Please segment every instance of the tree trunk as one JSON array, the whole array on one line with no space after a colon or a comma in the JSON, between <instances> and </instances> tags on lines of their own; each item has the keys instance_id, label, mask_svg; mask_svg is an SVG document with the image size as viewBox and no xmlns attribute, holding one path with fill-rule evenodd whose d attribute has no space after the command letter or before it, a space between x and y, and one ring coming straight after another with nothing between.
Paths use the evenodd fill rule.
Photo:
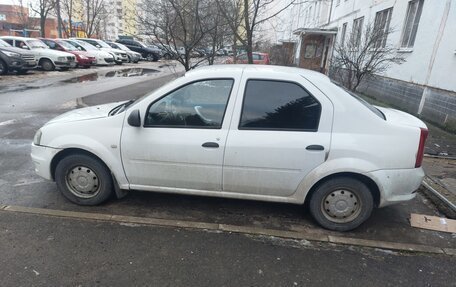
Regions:
<instances>
[{"instance_id":1,"label":"tree trunk","mask_svg":"<svg viewBox=\"0 0 456 287\"><path fill-rule=\"evenodd\" d=\"M44 38L46 37L45 32L45 30L46 18L42 16L40 19L40 35L43 39Z\"/></svg>"}]
</instances>

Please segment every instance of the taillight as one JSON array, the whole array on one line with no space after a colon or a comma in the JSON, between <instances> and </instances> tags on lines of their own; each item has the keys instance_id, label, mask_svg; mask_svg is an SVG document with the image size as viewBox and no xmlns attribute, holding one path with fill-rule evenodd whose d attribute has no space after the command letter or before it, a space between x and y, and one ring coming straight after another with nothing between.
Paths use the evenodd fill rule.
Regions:
<instances>
[{"instance_id":1,"label":"taillight","mask_svg":"<svg viewBox=\"0 0 456 287\"><path fill-rule=\"evenodd\" d=\"M423 159L424 154L425 142L427 138L428 134L428 129L424 128L420 128L420 138L419 145L416 157L415 169L421 167Z\"/></svg>"}]
</instances>

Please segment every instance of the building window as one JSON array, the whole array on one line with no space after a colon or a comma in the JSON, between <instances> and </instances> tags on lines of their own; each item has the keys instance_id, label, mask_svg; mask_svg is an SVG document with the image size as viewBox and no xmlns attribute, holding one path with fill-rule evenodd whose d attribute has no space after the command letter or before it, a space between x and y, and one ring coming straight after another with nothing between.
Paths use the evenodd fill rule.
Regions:
<instances>
[{"instance_id":1,"label":"building window","mask_svg":"<svg viewBox=\"0 0 456 287\"><path fill-rule=\"evenodd\" d=\"M381 48L386 46L387 37L389 32L389 28L391 19L392 12L392 8L388 8L388 9L383 10L376 13L376 15L374 25L374 31L378 31L379 32L379 36L376 40L375 44L375 48Z\"/></svg>"},{"instance_id":2,"label":"building window","mask_svg":"<svg viewBox=\"0 0 456 287\"><path fill-rule=\"evenodd\" d=\"M359 45L361 40L364 17L362 17L355 19L353 22L353 26L352 33L351 37L352 37L351 41L355 47Z\"/></svg>"},{"instance_id":3,"label":"building window","mask_svg":"<svg viewBox=\"0 0 456 287\"><path fill-rule=\"evenodd\" d=\"M340 45L343 46L345 41L346 32L347 26L347 22L345 23L343 23L341 31L341 36Z\"/></svg>"},{"instance_id":4,"label":"building window","mask_svg":"<svg viewBox=\"0 0 456 287\"><path fill-rule=\"evenodd\" d=\"M402 35L401 47L408 48L413 48L417 31L422 10L423 0L414 0L409 2L408 7L405 23Z\"/></svg>"}]
</instances>

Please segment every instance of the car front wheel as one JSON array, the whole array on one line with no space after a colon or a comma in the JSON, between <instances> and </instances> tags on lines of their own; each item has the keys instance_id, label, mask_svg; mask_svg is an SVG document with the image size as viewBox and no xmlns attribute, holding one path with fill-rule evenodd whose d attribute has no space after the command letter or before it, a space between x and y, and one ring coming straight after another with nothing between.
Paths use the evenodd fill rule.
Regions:
<instances>
[{"instance_id":1,"label":"car front wheel","mask_svg":"<svg viewBox=\"0 0 456 287\"><path fill-rule=\"evenodd\" d=\"M113 192L113 181L109 170L103 163L91 156L83 154L74 154L65 157L56 165L55 179L58 188L67 199L74 203L81 205L97 205L107 201Z\"/></svg>"},{"instance_id":2,"label":"car front wheel","mask_svg":"<svg viewBox=\"0 0 456 287\"><path fill-rule=\"evenodd\" d=\"M0 60L0 75L4 75L7 74L8 70L8 69L7 65L2 61L4 60Z\"/></svg>"},{"instance_id":3,"label":"car front wheel","mask_svg":"<svg viewBox=\"0 0 456 287\"><path fill-rule=\"evenodd\" d=\"M40 63L40 64L43 69L43 70L47 71L51 71L55 70L55 67L52 61L48 59L42 59Z\"/></svg>"},{"instance_id":4,"label":"car front wheel","mask_svg":"<svg viewBox=\"0 0 456 287\"><path fill-rule=\"evenodd\" d=\"M310 212L314 219L324 228L337 231L348 231L356 228L369 218L373 209L373 199L372 194L368 187L362 182L356 179L348 177L338 177L327 181L317 187L310 200Z\"/></svg>"}]
</instances>

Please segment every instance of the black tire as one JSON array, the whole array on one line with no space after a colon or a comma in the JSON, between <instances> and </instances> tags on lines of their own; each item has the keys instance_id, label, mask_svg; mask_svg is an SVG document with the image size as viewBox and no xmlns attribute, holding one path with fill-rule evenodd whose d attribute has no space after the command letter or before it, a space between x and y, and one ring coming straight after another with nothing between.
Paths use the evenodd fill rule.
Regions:
<instances>
[{"instance_id":1,"label":"black tire","mask_svg":"<svg viewBox=\"0 0 456 287\"><path fill-rule=\"evenodd\" d=\"M170 60L171 59L171 55L169 54L165 54L164 57L165 60Z\"/></svg>"},{"instance_id":2,"label":"black tire","mask_svg":"<svg viewBox=\"0 0 456 287\"><path fill-rule=\"evenodd\" d=\"M362 182L356 179L348 177L337 177L327 181L318 186L312 195L309 202L310 212L316 222L326 229L338 231L347 231L355 229L370 217L373 209L373 199L372 194L368 187Z\"/></svg>"},{"instance_id":3,"label":"black tire","mask_svg":"<svg viewBox=\"0 0 456 287\"><path fill-rule=\"evenodd\" d=\"M128 63L131 63L132 61L131 57L129 55L127 56L128 58Z\"/></svg>"},{"instance_id":4,"label":"black tire","mask_svg":"<svg viewBox=\"0 0 456 287\"><path fill-rule=\"evenodd\" d=\"M113 193L113 180L110 171L103 163L91 156L83 154L74 154L65 157L56 165L55 180L58 188L67 199L76 204L89 206L98 205L108 200ZM96 190L86 191L82 191L81 188L93 186L97 189ZM87 184L83 187L80 186L85 183ZM75 179L72 182L71 178ZM76 181L76 184L71 183Z\"/></svg>"},{"instance_id":5,"label":"black tire","mask_svg":"<svg viewBox=\"0 0 456 287\"><path fill-rule=\"evenodd\" d=\"M0 59L0 75L4 75L8 73L8 67L4 61Z\"/></svg>"},{"instance_id":6,"label":"black tire","mask_svg":"<svg viewBox=\"0 0 456 287\"><path fill-rule=\"evenodd\" d=\"M21 70L17 70L17 74L20 75L26 75L27 74L29 70L25 69L19 69Z\"/></svg>"},{"instance_id":7,"label":"black tire","mask_svg":"<svg viewBox=\"0 0 456 287\"><path fill-rule=\"evenodd\" d=\"M55 69L55 67L51 60L47 59L42 59L40 62L40 66L41 66L43 70L48 71L54 71Z\"/></svg>"}]
</instances>

